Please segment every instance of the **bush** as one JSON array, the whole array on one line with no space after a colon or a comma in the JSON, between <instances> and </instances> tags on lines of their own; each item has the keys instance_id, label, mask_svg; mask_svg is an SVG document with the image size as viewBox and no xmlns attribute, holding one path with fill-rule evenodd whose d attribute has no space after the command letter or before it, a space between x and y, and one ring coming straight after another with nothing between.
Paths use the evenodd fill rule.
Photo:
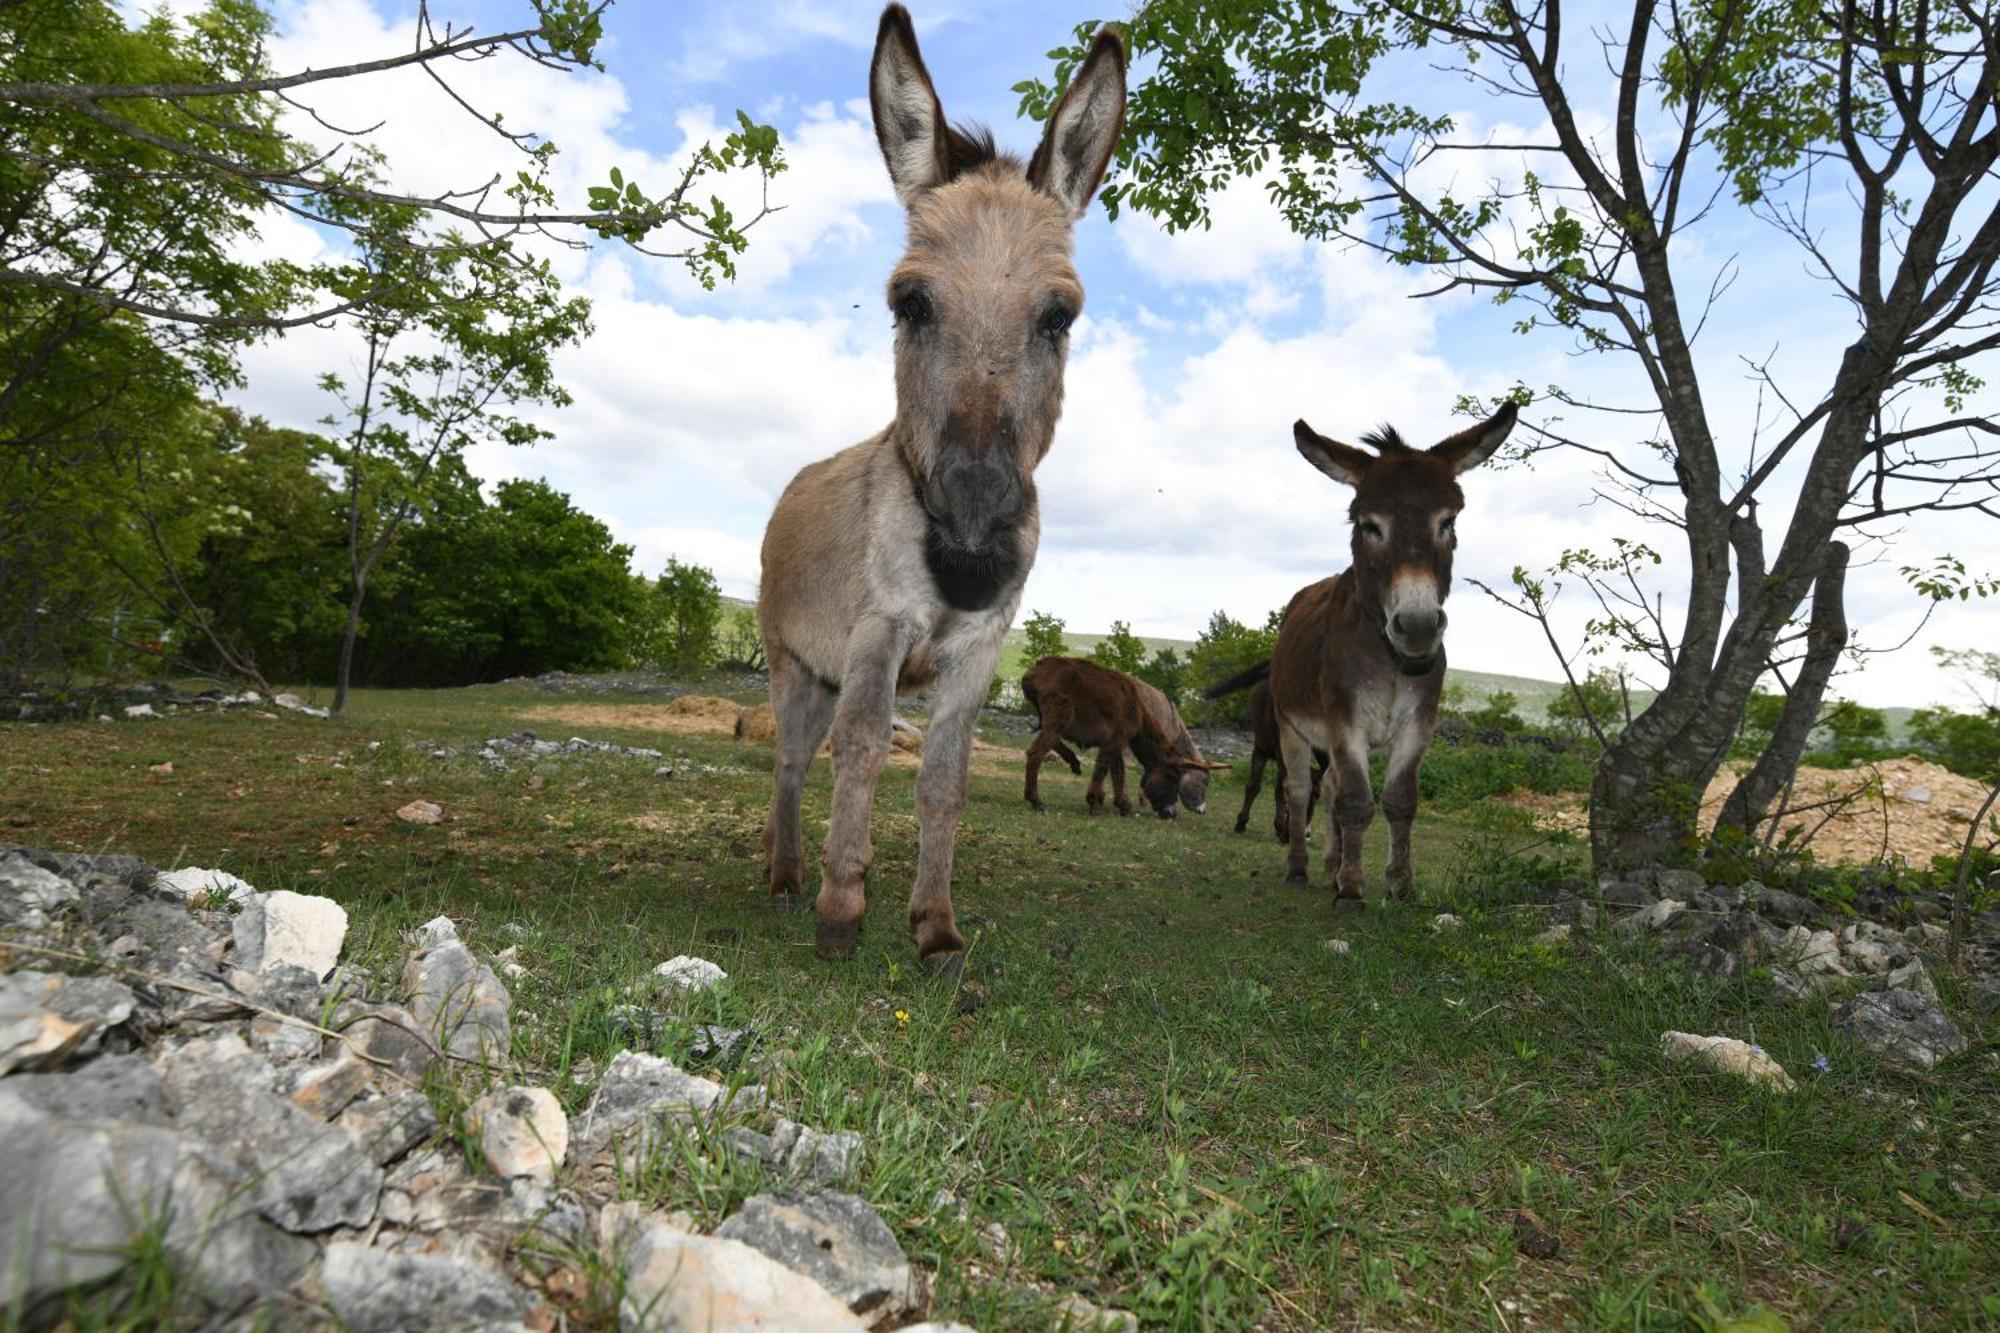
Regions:
<instances>
[{"instance_id":1,"label":"bush","mask_svg":"<svg viewBox=\"0 0 2000 1333\"><path fill-rule=\"evenodd\" d=\"M651 670L678 672L699 671L715 663L719 652L723 607L719 586L709 569L670 558L664 572L650 585L632 651L635 663Z\"/></svg>"},{"instance_id":2,"label":"bush","mask_svg":"<svg viewBox=\"0 0 2000 1333\"><path fill-rule=\"evenodd\" d=\"M1133 674L1161 691L1178 710L1184 706L1189 689L1188 662L1173 648L1160 648L1144 665L1134 669Z\"/></svg>"},{"instance_id":3,"label":"bush","mask_svg":"<svg viewBox=\"0 0 2000 1333\"><path fill-rule=\"evenodd\" d=\"M1957 773L1982 781L1991 781L2000 776L2000 713L1989 711L1970 713L1941 708L1926 708L1913 713L1908 725L1909 738L1926 756Z\"/></svg>"},{"instance_id":4,"label":"bush","mask_svg":"<svg viewBox=\"0 0 2000 1333\"><path fill-rule=\"evenodd\" d=\"M1070 656L1070 648L1063 636L1065 621L1049 613L1038 611L1031 613L1023 628L1025 661L1031 666L1046 656Z\"/></svg>"},{"instance_id":5,"label":"bush","mask_svg":"<svg viewBox=\"0 0 2000 1333\"><path fill-rule=\"evenodd\" d=\"M1146 663L1146 649L1144 643L1132 631L1128 623L1121 620L1114 620L1108 634L1096 644L1091 653L1091 660L1108 668L1130 674L1137 674Z\"/></svg>"},{"instance_id":6,"label":"bush","mask_svg":"<svg viewBox=\"0 0 2000 1333\"><path fill-rule=\"evenodd\" d=\"M1457 809L1516 791L1528 791L1545 794L1588 790L1595 768L1595 742L1556 732L1529 728L1510 708L1495 709L1490 699L1485 707L1469 713L1448 712L1441 716L1434 740L1419 772L1419 795L1443 809Z\"/></svg>"},{"instance_id":7,"label":"bush","mask_svg":"<svg viewBox=\"0 0 2000 1333\"><path fill-rule=\"evenodd\" d=\"M1205 690L1267 660L1271 654L1282 612L1272 611L1261 628L1253 629L1220 610L1212 614L1208 625L1193 647L1186 667L1190 690ZM1216 700L1202 700L1191 708L1194 720L1240 726L1248 723L1248 691L1238 691Z\"/></svg>"},{"instance_id":8,"label":"bush","mask_svg":"<svg viewBox=\"0 0 2000 1333\"><path fill-rule=\"evenodd\" d=\"M760 673L768 668L759 622L754 609L739 607L728 611L718 640L717 651L720 666Z\"/></svg>"},{"instance_id":9,"label":"bush","mask_svg":"<svg viewBox=\"0 0 2000 1333\"><path fill-rule=\"evenodd\" d=\"M1593 718L1609 737L1614 737L1624 729L1624 688L1620 676L1612 671L1600 669L1592 671L1572 689L1566 685L1546 709L1547 717L1557 730L1569 736L1594 738L1586 717Z\"/></svg>"},{"instance_id":10,"label":"bush","mask_svg":"<svg viewBox=\"0 0 2000 1333\"><path fill-rule=\"evenodd\" d=\"M1516 733L1527 730L1527 724L1518 712L1518 697L1510 691L1500 690L1489 696L1481 706L1464 714L1466 722L1472 727L1485 731Z\"/></svg>"}]
</instances>

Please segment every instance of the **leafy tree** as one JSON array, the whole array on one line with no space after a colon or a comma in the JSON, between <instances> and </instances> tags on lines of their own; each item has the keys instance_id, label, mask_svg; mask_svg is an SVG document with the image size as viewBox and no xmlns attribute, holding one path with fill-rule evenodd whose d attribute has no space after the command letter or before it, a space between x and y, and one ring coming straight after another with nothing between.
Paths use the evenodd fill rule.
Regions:
<instances>
[{"instance_id":1,"label":"leafy tree","mask_svg":"<svg viewBox=\"0 0 2000 1333\"><path fill-rule=\"evenodd\" d=\"M1882 710L1861 705L1849 700L1839 700L1825 710L1820 726L1827 738L1826 759L1843 766L1856 760L1874 757L1881 753L1889 739L1889 729L1886 715Z\"/></svg>"},{"instance_id":2,"label":"leafy tree","mask_svg":"<svg viewBox=\"0 0 2000 1333\"><path fill-rule=\"evenodd\" d=\"M1133 669L1133 674L1160 690L1178 709L1185 703L1189 685L1189 663L1172 647L1162 647L1143 665Z\"/></svg>"},{"instance_id":3,"label":"leafy tree","mask_svg":"<svg viewBox=\"0 0 2000 1333\"><path fill-rule=\"evenodd\" d=\"M2000 778L2000 716L1941 708L1925 708L1913 713L1908 723L1908 734L1917 748L1943 766L1968 777L1988 781Z\"/></svg>"},{"instance_id":4,"label":"leafy tree","mask_svg":"<svg viewBox=\"0 0 2000 1333\"><path fill-rule=\"evenodd\" d=\"M757 614L749 608L738 607L728 611L718 642L718 656L723 665L756 672L766 671L768 665Z\"/></svg>"},{"instance_id":5,"label":"leafy tree","mask_svg":"<svg viewBox=\"0 0 2000 1333\"><path fill-rule=\"evenodd\" d=\"M1740 757L1754 757L1762 753L1769 743L1784 709L1785 699L1783 695L1761 689L1754 692L1746 702L1733 753Z\"/></svg>"},{"instance_id":6,"label":"leafy tree","mask_svg":"<svg viewBox=\"0 0 2000 1333\"><path fill-rule=\"evenodd\" d=\"M154 641L169 623L194 634L211 665L256 674L173 583L157 584L151 574L192 577L187 551L167 549L201 524L168 534L172 473L187 461L162 426L196 419L204 396L236 382L239 353L250 339L281 329L369 312L391 319L462 298L450 275L510 271L530 290L546 282L546 265L518 242L530 237L578 246L611 239L681 263L706 285L733 275L751 227L771 210L764 196L741 218L708 189L737 173L766 187L785 168L775 132L739 115L736 132L693 151L670 180L648 189L617 171L575 204L557 200L550 182L556 145L504 126L500 109L477 107L449 86L459 60L512 59L560 69L595 68L605 5L574 0L517 0L525 21L489 34L436 25L420 6L410 42L373 60L315 70L273 70L266 55L272 22L256 0L215 0L176 19L165 9L136 20L108 0L0 4L0 673L67 667L98 653L94 670L119 671L117 644L137 633ZM408 195L382 187L365 126L349 131L311 113L310 98L324 85L378 79L424 68L480 123L523 154L512 180L460 180ZM260 259L250 242L266 218L300 217L345 239L312 264ZM114 506L144 495L152 510L119 514ZM367 512L395 525L395 504ZM135 539L154 550L142 559L128 548ZM106 574L135 585L115 592Z\"/></svg>"},{"instance_id":7,"label":"leafy tree","mask_svg":"<svg viewBox=\"0 0 2000 1333\"><path fill-rule=\"evenodd\" d=\"M1186 671L1193 688L1205 689L1267 660L1271 654L1282 612L1272 611L1261 628L1253 628L1217 609L1190 652ZM1248 723L1247 692L1237 692L1196 706L1197 717L1239 725Z\"/></svg>"},{"instance_id":8,"label":"leafy tree","mask_svg":"<svg viewBox=\"0 0 2000 1333\"><path fill-rule=\"evenodd\" d=\"M163 598L189 625L187 652L208 669L227 671L258 681L324 679L339 641L344 529L329 474L335 446L318 434L274 427L223 407L212 412L214 432L189 475L200 498L225 500L204 518L199 543L181 571L162 569ZM157 521L157 499L146 495L132 507L146 521Z\"/></svg>"},{"instance_id":9,"label":"leafy tree","mask_svg":"<svg viewBox=\"0 0 2000 1333\"><path fill-rule=\"evenodd\" d=\"M651 670L695 672L714 664L724 609L719 586L709 569L670 558L663 573L652 583L634 648L637 661Z\"/></svg>"},{"instance_id":10,"label":"leafy tree","mask_svg":"<svg viewBox=\"0 0 2000 1333\"><path fill-rule=\"evenodd\" d=\"M1063 620L1050 613L1037 611L1030 614L1023 627L1025 660L1031 665L1045 657L1069 655L1071 651L1063 636L1065 625Z\"/></svg>"},{"instance_id":11,"label":"leafy tree","mask_svg":"<svg viewBox=\"0 0 2000 1333\"><path fill-rule=\"evenodd\" d=\"M1595 734L1600 728L1608 736L1622 728L1626 714L1626 689L1621 673L1599 668L1574 681L1551 701L1546 708L1547 716L1558 728L1572 735Z\"/></svg>"},{"instance_id":12,"label":"leafy tree","mask_svg":"<svg viewBox=\"0 0 2000 1333\"><path fill-rule=\"evenodd\" d=\"M608 527L540 480L512 480L496 485L490 504L468 480L411 527L388 575L362 647L365 675L379 683L418 685L462 684L556 670L601 670L621 665L642 612L643 589L628 568L632 549L614 541Z\"/></svg>"},{"instance_id":13,"label":"leafy tree","mask_svg":"<svg viewBox=\"0 0 2000 1333\"><path fill-rule=\"evenodd\" d=\"M772 211L766 197L746 219L705 190L713 178L735 171L752 172L764 188L785 167L775 131L744 116L720 144L699 145L670 181L650 190L615 169L579 203L558 200L551 182L558 146L530 131L509 128L501 110L476 106L449 82L457 63L500 58L561 70L597 69L605 4L573 0L529 0L516 8L522 22L490 33L438 24L419 6L410 41L373 59L316 69L273 70L265 54L271 21L255 0L213 0L182 23L161 10L129 27L109 0L62 0L58 3L0 5L0 204L31 224L0 241L0 286L78 299L66 311L123 311L165 324L238 334L295 326L384 301L408 303L407 273L374 271L366 282L342 256L311 265L243 261L233 245L265 215L290 214L369 243L371 213L398 207L426 219L406 239L434 259L470 250L495 263L525 263L516 242L534 235L573 245L608 238L683 264L707 285L732 274L751 227ZM311 99L328 85L370 83L414 68L426 71L472 119L521 154L512 179L442 182L425 193L390 190L377 180L364 126L347 130L312 112ZM303 139L296 127L310 122L316 138ZM306 116L281 116L288 103Z\"/></svg>"},{"instance_id":14,"label":"leafy tree","mask_svg":"<svg viewBox=\"0 0 2000 1333\"><path fill-rule=\"evenodd\" d=\"M1091 658L1094 662L1128 674L1137 673L1146 663L1146 646L1132 631L1128 623L1121 620L1113 620L1109 633L1092 648Z\"/></svg>"},{"instance_id":15,"label":"leafy tree","mask_svg":"<svg viewBox=\"0 0 2000 1333\"><path fill-rule=\"evenodd\" d=\"M1341 6L1286 0L1145 0L1123 28L1142 70L1107 205L1149 213L1175 228L1205 225L1213 194L1236 180L1257 181L1297 233L1356 244L1438 276L1437 290L1481 291L1519 311L1519 331L1554 330L1580 349L1626 357L1653 400L1630 448L1602 442L1612 431L1566 431L1559 414L1600 408L1558 387L1543 391L1542 443L1589 449L1625 508L1672 525L1685 592L1680 626L1668 628L1649 562L1611 556L1574 571L1621 636L1654 643L1664 687L1604 750L1593 784L1593 856L1600 866L1651 862L1694 841L1700 794L1725 754L1753 690L1775 664L1802 605L1842 638L1846 536L1921 510L1988 507L1997 468L1989 420L1971 407L1975 358L2000 347L2000 201L1990 185L2000 158L2000 25L1989 3L1817 6L1762 0L1679 6L1632 0L1620 19L1592 12L1586 53L1561 1ZM1796 320L1851 328L1839 353L1783 385L1768 364L1754 368L1774 409L1732 457L1717 438L1695 337L1734 278L1730 245L1703 236L1761 222L1791 241L1825 283L1829 309L1799 308ZM1526 127L1518 134L1466 135L1438 99L1468 90L1508 98L1493 118ZM1794 682L1791 733L1810 731L1828 670ZM1024 105L1045 115L1056 88L1023 84ZM1559 586L1512 604L1540 618ZM1058 54L1057 85L1079 64L1079 46ZM1767 544L1758 503L1785 523ZM1768 767L1744 779L1766 789L1783 775Z\"/></svg>"},{"instance_id":16,"label":"leafy tree","mask_svg":"<svg viewBox=\"0 0 2000 1333\"><path fill-rule=\"evenodd\" d=\"M325 422L342 430L338 453L348 535L349 599L331 711L345 707L369 579L407 522L423 507L428 487L460 470L467 449L484 441L526 446L551 434L516 411L534 405L566 406L570 397L554 376L553 353L589 332L587 300L565 297L546 261L519 262L507 247L433 251L408 243L419 217L407 207L379 208L361 262L383 282L412 295L410 299L374 304L343 317L360 342L361 372L354 384L329 371L320 381L342 409Z\"/></svg>"},{"instance_id":17,"label":"leafy tree","mask_svg":"<svg viewBox=\"0 0 2000 1333\"><path fill-rule=\"evenodd\" d=\"M1526 723L1518 712L1518 696L1507 690L1497 690L1485 699L1479 708L1468 710L1464 715L1469 724L1482 730L1514 733L1526 730Z\"/></svg>"},{"instance_id":18,"label":"leafy tree","mask_svg":"<svg viewBox=\"0 0 2000 1333\"><path fill-rule=\"evenodd\" d=\"M1988 782L2000 779L2000 654L1990 650L1935 648L1931 651L1941 664L1955 671L1976 705L1967 711L1941 707L1918 710L1909 720L1908 731L1913 743L1938 762L1956 772Z\"/></svg>"}]
</instances>

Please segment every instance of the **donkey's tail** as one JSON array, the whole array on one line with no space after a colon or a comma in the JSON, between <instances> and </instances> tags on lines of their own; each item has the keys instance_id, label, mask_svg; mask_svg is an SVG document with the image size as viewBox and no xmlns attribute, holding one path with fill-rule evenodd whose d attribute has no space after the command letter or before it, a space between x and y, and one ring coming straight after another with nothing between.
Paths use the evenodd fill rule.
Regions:
<instances>
[{"instance_id":1,"label":"donkey's tail","mask_svg":"<svg viewBox=\"0 0 2000 1333\"><path fill-rule=\"evenodd\" d=\"M1247 689L1270 676L1271 661L1267 659L1247 670L1209 687L1204 692L1204 698L1212 700Z\"/></svg>"}]
</instances>

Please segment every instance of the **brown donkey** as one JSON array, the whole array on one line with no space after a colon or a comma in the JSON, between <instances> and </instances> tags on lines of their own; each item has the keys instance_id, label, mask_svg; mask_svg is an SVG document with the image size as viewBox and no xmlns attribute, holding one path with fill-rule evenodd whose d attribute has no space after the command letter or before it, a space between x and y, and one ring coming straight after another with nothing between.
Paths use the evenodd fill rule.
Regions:
<instances>
[{"instance_id":1,"label":"brown donkey","mask_svg":"<svg viewBox=\"0 0 2000 1333\"><path fill-rule=\"evenodd\" d=\"M1455 477L1491 457L1515 424L1516 408L1510 402L1489 419L1420 452L1386 428L1364 438L1374 454L1318 436L1303 419L1294 425L1295 445L1309 463L1356 491L1350 505L1352 568L1298 592L1284 613L1268 671L1285 772L1300 779L1285 783L1289 812L1287 880L1301 885L1307 881L1308 775L1316 749L1328 753L1324 798L1328 814L1327 867L1337 871L1338 898L1358 906L1363 897L1362 838L1376 807L1369 771L1371 749L1388 747L1381 804L1391 829L1389 892L1405 898L1413 889L1409 836L1417 805L1417 771L1433 734L1445 675L1443 602L1449 593L1457 516L1465 501Z\"/></svg>"},{"instance_id":2,"label":"brown donkey","mask_svg":"<svg viewBox=\"0 0 2000 1333\"><path fill-rule=\"evenodd\" d=\"M964 804L972 732L1038 544L1039 523L1033 473L1050 446L1061 406L1068 335L1084 296L1071 261L1072 232L1106 170L1123 124L1125 53L1115 33L1103 31L1052 116L1029 164L995 153L990 140L948 126L903 7L883 11L870 72L870 99L877 139L908 218L908 247L886 288L895 323L896 419L879 435L802 470L782 494L764 537L759 608L778 729L774 794L765 837L774 906L794 906L802 884L801 788L812 758L831 728L835 787L816 903L818 951L827 958L851 955L864 914L871 796L888 751L895 692L933 683L933 710L917 787L919 855L908 920L922 959L950 970L963 960L949 892L954 841Z\"/></svg>"},{"instance_id":3,"label":"brown donkey","mask_svg":"<svg viewBox=\"0 0 2000 1333\"><path fill-rule=\"evenodd\" d=\"M1097 763L1085 800L1091 815L1102 811L1104 780L1108 774L1114 782L1114 807L1121 816L1133 813L1125 792L1124 752L1129 748L1142 766L1141 791L1161 819L1175 818L1177 801L1195 813L1205 812L1209 772L1229 768L1229 764L1206 762L1170 700L1156 688L1128 674L1085 659L1049 655L1039 660L1021 679L1022 694L1038 715L1038 730L1027 751L1024 798L1033 810L1045 808L1039 796L1039 771L1046 757L1053 752L1080 775L1082 763L1064 741L1098 749Z\"/></svg>"}]
</instances>

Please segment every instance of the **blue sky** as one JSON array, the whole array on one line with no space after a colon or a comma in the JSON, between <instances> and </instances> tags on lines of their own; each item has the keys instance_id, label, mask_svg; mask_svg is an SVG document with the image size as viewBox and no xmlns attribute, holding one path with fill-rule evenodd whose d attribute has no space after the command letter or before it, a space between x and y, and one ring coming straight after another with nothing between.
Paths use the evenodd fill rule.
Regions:
<instances>
[{"instance_id":1,"label":"blue sky","mask_svg":"<svg viewBox=\"0 0 2000 1333\"><path fill-rule=\"evenodd\" d=\"M543 475L607 521L650 570L672 554L711 565L732 594L754 592L757 538L777 492L798 467L879 430L894 412L883 280L900 251L901 221L867 123L865 74L879 8L872 0L718 4L625 0L609 13L603 75L566 78L496 62L467 68L459 86L559 144L557 187L572 199L614 165L652 182L741 107L779 127L794 167L773 188L785 210L758 229L738 283L705 293L669 264L611 251L554 255L561 273L596 302L598 335L563 362L576 405L548 421L557 438L530 451L484 450L473 462L482 476ZM1294 417L1348 440L1385 419L1424 441L1461 427L1450 411L1457 394L1559 382L1627 402L1641 393L1614 358L1578 358L1558 335L1515 336L1514 313L1468 297L1412 300L1430 282L1367 256L1294 239L1253 185L1219 199L1212 231L1171 238L1142 218L1109 221L1099 206L1077 228L1077 262L1089 299L1073 343L1065 420L1040 475L1045 540L1024 601L1091 632L1120 616L1142 633L1191 638L1217 607L1250 621L1345 562L1347 493L1307 468L1290 447ZM1783 238L1743 216L1722 216L1691 239L1690 275L1734 259L1741 274L1700 346L1706 385L1725 432L1747 441L1755 399L1740 360L1773 350L1812 397L1852 327ZM1095 3L919 3L917 30L949 116L990 123L1004 145L1031 150L1039 127L1017 120L1013 83L1048 72L1046 53L1084 19L1117 11ZM1570 546L1604 546L1633 522L1593 497L1593 468L1581 457L1546 457L1534 466L1470 474L1460 574L1503 584L1513 566L1544 567ZM330 93L320 106L346 122L384 120L378 139L402 184L434 191L510 165L496 143L416 77ZM282 0L277 65L324 64L406 46L411 10L390 0ZM1853 622L1874 642L1894 642L1913 625L1895 568L1946 548L1974 556L1994 545L1985 527L1930 524L1864 556L1851 582ZM308 425L326 409L313 387L319 369L350 354L335 336L307 332L251 356L244 402L280 420ZM1982 607L1940 616L1912 648L1846 678L1845 688L1870 703L1951 697L1921 646L2000 640L2000 618ZM1452 599L1454 664L1547 678L1557 667L1531 628L1461 582ZM1523 113L1412 67L1408 86L1484 128ZM519 21L523 0L433 6L490 28ZM265 238L274 253L309 253L322 239L277 223ZM1627 446L1628 419L1573 424L1606 445ZM1580 636L1584 608L1573 594L1561 604L1566 632Z\"/></svg>"}]
</instances>

